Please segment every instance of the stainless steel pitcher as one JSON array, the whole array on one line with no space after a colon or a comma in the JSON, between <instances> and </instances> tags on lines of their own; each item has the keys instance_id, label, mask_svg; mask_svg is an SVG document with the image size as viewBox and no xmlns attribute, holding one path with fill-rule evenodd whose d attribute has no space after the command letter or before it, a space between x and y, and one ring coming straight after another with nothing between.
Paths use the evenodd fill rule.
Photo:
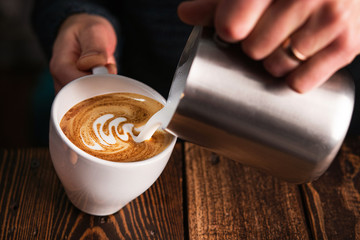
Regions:
<instances>
[{"instance_id":1,"label":"stainless steel pitcher","mask_svg":"<svg viewBox=\"0 0 360 240\"><path fill-rule=\"evenodd\" d=\"M185 47L177 68L168 100L173 107L173 116L167 125L166 130L185 140L198 144L229 158L254 167L262 169L273 175L294 183L301 183L311 181L317 178L327 169L339 150L348 128L353 110L354 98L354 89L353 82L349 75L343 70L336 73L322 86L305 94L299 94L290 89L285 82L269 75L258 62L253 61L243 54L239 46L235 44L225 44L214 41L214 31L210 28L195 27L192 32Z\"/></svg>"}]
</instances>

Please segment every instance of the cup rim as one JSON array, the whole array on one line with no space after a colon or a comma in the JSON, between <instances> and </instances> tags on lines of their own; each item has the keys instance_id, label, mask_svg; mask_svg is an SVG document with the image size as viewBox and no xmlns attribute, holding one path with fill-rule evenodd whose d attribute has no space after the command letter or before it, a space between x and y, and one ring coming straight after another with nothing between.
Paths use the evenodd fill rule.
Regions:
<instances>
[{"instance_id":1,"label":"cup rim","mask_svg":"<svg viewBox=\"0 0 360 240\"><path fill-rule=\"evenodd\" d=\"M159 161L167 154L172 151L177 140L177 137L173 135L173 137L170 143L163 151L156 155L147 159L137 161L129 162L118 162L102 159L94 156L86 152L78 147L72 142L68 138L64 133L58 123L56 114L57 106L59 99L59 94L69 88L74 84L80 81L84 81L86 79L96 77L103 77L121 80L122 81L132 82L140 86L141 88L146 90L153 95L158 96L161 100L162 104L166 104L166 99L155 90L149 86L137 80L126 77L121 75L113 74L94 74L92 75L87 75L76 79L65 85L55 97L52 104L51 109L51 116L50 120L54 127L56 132L68 147L74 151L80 156L98 164L115 167L134 166L145 165L151 162L155 161ZM105 93L100 93L97 95L100 95L109 93L122 92L114 90L115 91L109 91Z\"/></svg>"}]
</instances>

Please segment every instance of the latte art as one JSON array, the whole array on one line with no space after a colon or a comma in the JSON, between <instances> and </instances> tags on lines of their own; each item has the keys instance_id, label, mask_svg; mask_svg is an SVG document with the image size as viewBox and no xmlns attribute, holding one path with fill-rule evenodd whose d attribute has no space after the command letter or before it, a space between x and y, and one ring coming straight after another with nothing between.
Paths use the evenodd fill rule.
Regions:
<instances>
[{"instance_id":1,"label":"latte art","mask_svg":"<svg viewBox=\"0 0 360 240\"><path fill-rule=\"evenodd\" d=\"M128 93L112 93L93 97L83 101L71 108L64 116L60 124L60 126L67 137L77 146L81 149L90 154L105 160L126 162L143 160L156 155L161 152L168 146L173 136L161 130L157 130L151 139L138 143L134 141L142 128L151 116L162 108L162 104L150 98L138 94Z\"/></svg>"},{"instance_id":2,"label":"latte art","mask_svg":"<svg viewBox=\"0 0 360 240\"><path fill-rule=\"evenodd\" d=\"M128 119L123 117L115 118L113 114L105 114L94 121L92 125L93 132L89 132L84 129L86 131L81 131L80 134L82 140L85 145L91 149L96 150L104 150L104 148L100 145L107 146L117 143L114 134L122 141L128 141L130 134L133 138L135 137L132 131L133 127L133 124L124 124L122 127L120 124ZM88 145L84 139L92 139L92 144ZM109 134L105 134L104 125L108 125L106 131ZM88 133L95 133L95 139L92 138L91 134ZM114 127L114 132L113 130Z\"/></svg>"}]
</instances>

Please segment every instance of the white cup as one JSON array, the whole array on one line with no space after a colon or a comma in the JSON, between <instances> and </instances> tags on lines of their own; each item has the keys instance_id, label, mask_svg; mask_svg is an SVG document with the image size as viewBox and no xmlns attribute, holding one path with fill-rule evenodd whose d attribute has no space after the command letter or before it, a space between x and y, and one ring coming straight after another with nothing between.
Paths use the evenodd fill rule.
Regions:
<instances>
[{"instance_id":1,"label":"white cup","mask_svg":"<svg viewBox=\"0 0 360 240\"><path fill-rule=\"evenodd\" d=\"M65 113L73 106L78 103L93 96L115 92L128 92L141 94L147 96L165 104L165 99L158 93L148 86L138 81L121 76L106 73L105 68L99 68L93 70L94 74L77 79L65 86L57 95L53 102L51 111L49 144L50 152L53 164L57 174L65 189L67 196L74 205L82 211L89 214L101 216L109 215L118 211L128 203L140 195L150 187L158 178L167 164L176 142L176 137L174 137L171 143L164 151L157 155L146 160L135 162L114 162L100 159L89 154L80 149L71 142L65 135L60 127L60 122Z\"/></svg>"}]
</instances>

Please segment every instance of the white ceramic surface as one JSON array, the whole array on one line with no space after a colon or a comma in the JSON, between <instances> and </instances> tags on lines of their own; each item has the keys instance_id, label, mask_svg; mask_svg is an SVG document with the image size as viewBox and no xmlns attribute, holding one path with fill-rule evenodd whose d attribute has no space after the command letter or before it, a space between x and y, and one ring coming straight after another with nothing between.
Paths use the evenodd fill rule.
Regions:
<instances>
[{"instance_id":1,"label":"white ceramic surface","mask_svg":"<svg viewBox=\"0 0 360 240\"><path fill-rule=\"evenodd\" d=\"M103 160L88 154L77 147L65 136L60 127L59 124L64 114L74 105L81 101L94 96L114 92L129 92L141 94L152 98L165 104L165 99L158 93L147 85L132 79L117 75L105 74L101 73L83 77L73 81L63 88L57 95L53 103L51 113L49 144L52 161L57 174L61 181L64 187L68 197L75 206L84 212L89 214L102 216L114 213L148 189L159 177L167 163L173 150L176 141L175 137L169 146L161 153L149 159L143 161L126 163L120 163Z\"/></svg>"}]
</instances>

